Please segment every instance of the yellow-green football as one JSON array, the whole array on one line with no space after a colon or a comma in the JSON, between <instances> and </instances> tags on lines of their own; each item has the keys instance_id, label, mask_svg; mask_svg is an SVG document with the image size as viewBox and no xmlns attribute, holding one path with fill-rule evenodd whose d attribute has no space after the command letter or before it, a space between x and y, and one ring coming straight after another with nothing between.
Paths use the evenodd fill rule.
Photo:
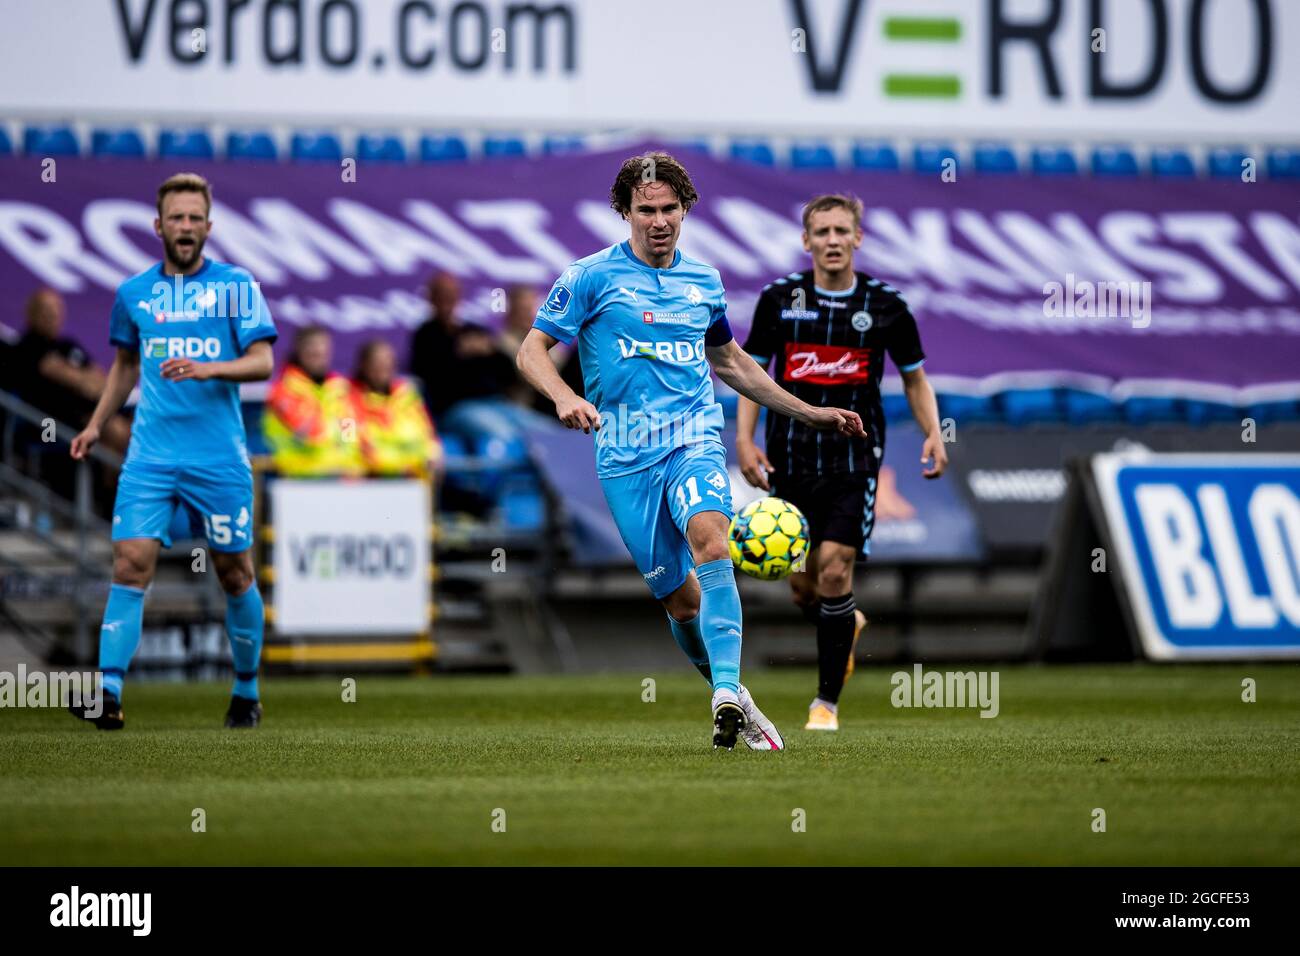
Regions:
<instances>
[{"instance_id":1,"label":"yellow-green football","mask_svg":"<svg viewBox=\"0 0 1300 956\"><path fill-rule=\"evenodd\" d=\"M769 496L752 502L732 518L728 534L729 552L735 568L753 577L763 580L781 580L794 571L802 571L806 563L809 535L807 520L798 508L783 499Z\"/></svg>"}]
</instances>

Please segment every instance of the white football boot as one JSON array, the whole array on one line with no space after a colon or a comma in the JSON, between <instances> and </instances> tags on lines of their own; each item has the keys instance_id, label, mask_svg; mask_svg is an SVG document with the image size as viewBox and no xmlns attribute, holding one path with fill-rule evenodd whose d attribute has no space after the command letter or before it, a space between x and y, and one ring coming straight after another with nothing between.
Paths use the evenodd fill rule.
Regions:
<instances>
[{"instance_id":1,"label":"white football boot","mask_svg":"<svg viewBox=\"0 0 1300 956\"><path fill-rule=\"evenodd\" d=\"M746 716L738 695L728 689L718 689L713 694L712 703L714 727L713 748L724 747L728 750L734 749L737 737L746 722Z\"/></svg>"},{"instance_id":2,"label":"white football boot","mask_svg":"<svg viewBox=\"0 0 1300 956\"><path fill-rule=\"evenodd\" d=\"M747 688L740 685L739 701L745 715L745 723L740 732L740 737L751 750L784 750L783 738L772 721L765 716L757 706Z\"/></svg>"}]
</instances>

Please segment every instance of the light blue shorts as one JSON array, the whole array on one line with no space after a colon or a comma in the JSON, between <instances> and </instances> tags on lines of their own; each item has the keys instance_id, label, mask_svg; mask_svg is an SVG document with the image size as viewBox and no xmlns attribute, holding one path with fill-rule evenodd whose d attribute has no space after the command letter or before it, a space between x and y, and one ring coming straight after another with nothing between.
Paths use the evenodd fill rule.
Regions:
<instances>
[{"instance_id":1,"label":"light blue shorts","mask_svg":"<svg viewBox=\"0 0 1300 956\"><path fill-rule=\"evenodd\" d=\"M720 442L708 441L677 448L652 466L624 476L600 479L600 483L621 537L656 599L662 600L683 584L694 567L693 557L685 535L689 520L697 513L716 510L730 518L733 514L725 448Z\"/></svg>"},{"instance_id":2,"label":"light blue shorts","mask_svg":"<svg viewBox=\"0 0 1300 956\"><path fill-rule=\"evenodd\" d=\"M251 466L240 461L205 464L140 462L128 459L120 475L112 518L112 541L154 537L170 548L174 514L181 508L188 517L193 534L202 528L211 550L235 553L244 551L253 544L253 491Z\"/></svg>"}]
</instances>

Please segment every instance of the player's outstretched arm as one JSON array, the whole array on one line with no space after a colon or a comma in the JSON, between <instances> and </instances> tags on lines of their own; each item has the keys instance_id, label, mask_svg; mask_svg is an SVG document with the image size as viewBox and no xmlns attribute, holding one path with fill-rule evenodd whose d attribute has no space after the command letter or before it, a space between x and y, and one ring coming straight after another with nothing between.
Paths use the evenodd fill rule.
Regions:
<instances>
[{"instance_id":1,"label":"player's outstretched arm","mask_svg":"<svg viewBox=\"0 0 1300 956\"><path fill-rule=\"evenodd\" d=\"M734 339L724 345L706 348L706 357L719 377L741 395L765 407L801 421L815 428L825 430L835 429L849 436L861 437L865 434L861 420L857 413L848 410L813 406L803 402L774 382Z\"/></svg>"},{"instance_id":2,"label":"player's outstretched arm","mask_svg":"<svg viewBox=\"0 0 1300 956\"><path fill-rule=\"evenodd\" d=\"M917 368L910 371L901 373L904 383L905 394L914 417L925 438L921 455L922 473L925 478L931 479L940 477L946 468L948 462L945 444L942 439L936 397L932 386L926 376L923 368Z\"/></svg>"},{"instance_id":3,"label":"player's outstretched arm","mask_svg":"<svg viewBox=\"0 0 1300 956\"><path fill-rule=\"evenodd\" d=\"M199 361L188 358L174 358L164 361L159 368L164 379L174 381L218 379L235 382L263 381L270 378L274 369L272 348L269 342L262 340L251 343L244 354L237 359L226 361Z\"/></svg>"},{"instance_id":4,"label":"player's outstretched arm","mask_svg":"<svg viewBox=\"0 0 1300 956\"><path fill-rule=\"evenodd\" d=\"M120 409L138 382L140 375L140 353L133 349L118 347L113 363L108 373L104 389L86 427L73 439L70 450L72 458L80 460L86 457L100 436L100 431L106 421Z\"/></svg>"},{"instance_id":5,"label":"player's outstretched arm","mask_svg":"<svg viewBox=\"0 0 1300 956\"><path fill-rule=\"evenodd\" d=\"M742 395L738 399L737 411L736 446L737 458L743 475L751 486L767 491L771 491L767 475L773 470L770 461L763 450L758 448L753 439L758 418L759 406L756 402Z\"/></svg>"},{"instance_id":6,"label":"player's outstretched arm","mask_svg":"<svg viewBox=\"0 0 1300 956\"><path fill-rule=\"evenodd\" d=\"M548 353L557 343L558 339L534 327L528 332L516 356L516 365L523 378L535 389L555 404L557 415L567 428L583 430L586 434L600 429L600 415L594 405L577 395L563 380Z\"/></svg>"}]
</instances>

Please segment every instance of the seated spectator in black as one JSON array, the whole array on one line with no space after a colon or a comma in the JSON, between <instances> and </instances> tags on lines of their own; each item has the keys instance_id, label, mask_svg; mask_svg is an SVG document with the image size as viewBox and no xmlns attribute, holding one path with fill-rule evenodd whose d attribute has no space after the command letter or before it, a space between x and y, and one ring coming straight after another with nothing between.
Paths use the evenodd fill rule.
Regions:
<instances>
[{"instance_id":1,"label":"seated spectator in black","mask_svg":"<svg viewBox=\"0 0 1300 956\"><path fill-rule=\"evenodd\" d=\"M26 302L26 329L12 353L13 374L5 377L19 397L44 413L78 431L86 425L106 384L106 374L76 341L62 335L66 312L62 297L54 289L42 288L33 293ZM115 415L105 423L98 441L119 454L125 454L130 436L130 425L123 415Z\"/></svg>"},{"instance_id":2,"label":"seated spectator in black","mask_svg":"<svg viewBox=\"0 0 1300 956\"><path fill-rule=\"evenodd\" d=\"M518 379L514 361L498 351L491 332L481 327L462 322L458 314L461 291L458 280L451 273L439 273L429 283L428 294L431 305L431 317L417 329L413 336L408 363L409 372L420 381L426 406L437 421L456 403L469 399L491 399L503 397Z\"/></svg>"}]
</instances>

